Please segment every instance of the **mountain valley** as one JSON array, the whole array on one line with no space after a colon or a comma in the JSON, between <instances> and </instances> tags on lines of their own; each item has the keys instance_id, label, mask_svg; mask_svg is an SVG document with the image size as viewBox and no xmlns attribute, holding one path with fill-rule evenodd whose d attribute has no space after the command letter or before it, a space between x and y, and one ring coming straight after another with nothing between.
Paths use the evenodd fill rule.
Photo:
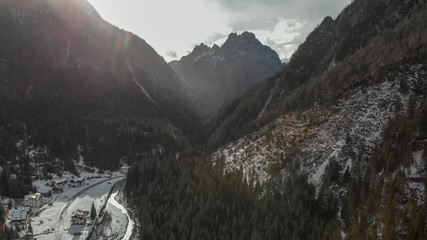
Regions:
<instances>
[{"instance_id":1,"label":"mountain valley","mask_svg":"<svg viewBox=\"0 0 427 240\"><path fill-rule=\"evenodd\" d=\"M96 238L131 239L361 239L424 239L427 235L427 0L353 0L336 18L325 17L298 48L287 63L281 63L278 53L258 40L253 32L230 33L222 46L200 44L179 60L168 63L144 40L103 20L87 0L11 0L0 2L0 33L0 53L0 204L0 239L18 239L22 235L41 234L41 238L70 239ZM57 181L86 178L88 186L66 187L42 206L40 212L19 223L10 217L31 194L56 190ZM95 202L97 215L79 231L71 231L71 214L62 214L67 206L88 210L90 201ZM103 190L94 188L99 183Z\"/></svg>"}]
</instances>

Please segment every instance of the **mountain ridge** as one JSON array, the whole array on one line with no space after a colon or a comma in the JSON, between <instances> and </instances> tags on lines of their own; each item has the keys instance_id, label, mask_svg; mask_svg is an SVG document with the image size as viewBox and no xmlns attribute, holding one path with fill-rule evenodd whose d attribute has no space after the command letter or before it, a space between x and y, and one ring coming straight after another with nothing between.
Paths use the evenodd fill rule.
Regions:
<instances>
[{"instance_id":1,"label":"mountain ridge","mask_svg":"<svg viewBox=\"0 0 427 240\"><path fill-rule=\"evenodd\" d=\"M21 129L22 122L33 146L48 147L50 155L64 159L70 159L77 153L78 145L83 146L83 154L88 161L105 166L116 166L123 155L148 154L159 145L167 145L184 147L184 135L189 134L198 123L198 113L192 110L197 100L159 54L142 39L131 33L120 29L103 20L92 6L85 0L71 0L63 1L43 0L41 1L8 1L0 3L0 31L9 33L0 35L0 97L2 101L0 124L4 126L11 124ZM121 143L114 146L112 138Z\"/></svg>"},{"instance_id":2,"label":"mountain ridge","mask_svg":"<svg viewBox=\"0 0 427 240\"><path fill-rule=\"evenodd\" d=\"M414 0L396 1L398 0L372 2L363 0L363 1L354 1L342 11L335 20L327 16L307 37L292 56L288 64L274 75L259 83L224 109L219 112L211 123L209 135L210 142L225 142L236 139L237 135L242 135L244 130L250 128L253 130L260 126L257 120L261 111L266 115L277 115L287 97L298 88L319 77L359 49L367 45L369 41L385 31L390 29L409 15L415 2ZM307 97L306 106L320 100ZM236 135L234 129L239 129Z\"/></svg>"},{"instance_id":3,"label":"mountain ridge","mask_svg":"<svg viewBox=\"0 0 427 240\"><path fill-rule=\"evenodd\" d=\"M203 99L211 110L211 115L219 109L246 91L252 86L277 70L283 66L276 52L269 47L261 44L256 38L254 33L244 32L241 34L231 33L223 45L221 46L214 45L210 47L204 44L197 45L189 55L183 56L180 60L170 62L169 64L183 81L190 85Z\"/></svg>"}]
</instances>

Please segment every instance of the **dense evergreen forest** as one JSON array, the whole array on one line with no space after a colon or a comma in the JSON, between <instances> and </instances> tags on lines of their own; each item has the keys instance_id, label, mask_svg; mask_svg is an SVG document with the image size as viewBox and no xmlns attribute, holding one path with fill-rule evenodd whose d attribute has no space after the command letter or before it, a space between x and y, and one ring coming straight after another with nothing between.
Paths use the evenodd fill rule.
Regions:
<instances>
[{"instance_id":1,"label":"dense evergreen forest","mask_svg":"<svg viewBox=\"0 0 427 240\"><path fill-rule=\"evenodd\" d=\"M242 172L236 172L223 174L222 164L218 163L213 168L206 155L199 153L183 156L178 160L171 158L158 158L144 160L134 164L128 174L126 185L126 192L129 199L134 199L134 203L139 207L139 215L142 227L142 237L149 239L340 239L340 231L336 221L337 205L334 199L326 192L321 193L315 198L315 188L307 182L306 177L296 173L282 181L278 178L271 181L261 186L252 178L248 181L243 176Z\"/></svg>"},{"instance_id":2,"label":"dense evergreen forest","mask_svg":"<svg viewBox=\"0 0 427 240\"><path fill-rule=\"evenodd\" d=\"M32 169L30 165L30 160L26 156L19 154L19 150L17 146L15 137L23 133L11 125L0 128L0 166L2 170L0 173L0 196L3 196L15 198L21 198L31 190L33 190L31 175Z\"/></svg>"}]
</instances>

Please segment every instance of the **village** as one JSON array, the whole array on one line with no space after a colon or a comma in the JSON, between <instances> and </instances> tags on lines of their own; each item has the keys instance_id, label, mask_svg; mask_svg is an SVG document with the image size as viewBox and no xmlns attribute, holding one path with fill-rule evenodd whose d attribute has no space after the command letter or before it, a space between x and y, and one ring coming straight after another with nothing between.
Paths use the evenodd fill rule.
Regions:
<instances>
[{"instance_id":1,"label":"village","mask_svg":"<svg viewBox=\"0 0 427 240\"><path fill-rule=\"evenodd\" d=\"M35 188L37 192L28 194L22 199L0 199L7 212L6 217L8 226L18 232L20 239L53 239L54 233L58 234L61 214L65 216L62 220L61 227L68 231L68 235L72 238L73 235L87 235L90 231L96 217L96 213L99 213L102 208L106 203L107 196L115 183L123 180L129 168L127 165L121 167L119 171L101 173L97 170L92 172L81 172L78 177L68 172L61 173L61 177L55 175L49 180L38 180L34 181ZM64 235L62 239L68 239Z\"/></svg>"}]
</instances>

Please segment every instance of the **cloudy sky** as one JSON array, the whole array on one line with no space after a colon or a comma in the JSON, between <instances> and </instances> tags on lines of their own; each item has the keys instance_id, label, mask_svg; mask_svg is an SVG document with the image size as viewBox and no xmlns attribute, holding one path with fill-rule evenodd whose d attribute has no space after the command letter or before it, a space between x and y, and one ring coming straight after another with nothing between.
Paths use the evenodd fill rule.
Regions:
<instances>
[{"instance_id":1,"label":"cloudy sky","mask_svg":"<svg viewBox=\"0 0 427 240\"><path fill-rule=\"evenodd\" d=\"M203 42L208 45L215 43L219 45L224 42L229 33L234 32L240 33L244 31L253 32L261 42L273 48L279 55L282 60L287 60L312 29L319 24L326 15L335 18L344 7L349 4L351 0L89 0L104 19L119 27L132 32L144 39L161 55L168 61L174 60L186 55L197 45Z\"/></svg>"}]
</instances>

